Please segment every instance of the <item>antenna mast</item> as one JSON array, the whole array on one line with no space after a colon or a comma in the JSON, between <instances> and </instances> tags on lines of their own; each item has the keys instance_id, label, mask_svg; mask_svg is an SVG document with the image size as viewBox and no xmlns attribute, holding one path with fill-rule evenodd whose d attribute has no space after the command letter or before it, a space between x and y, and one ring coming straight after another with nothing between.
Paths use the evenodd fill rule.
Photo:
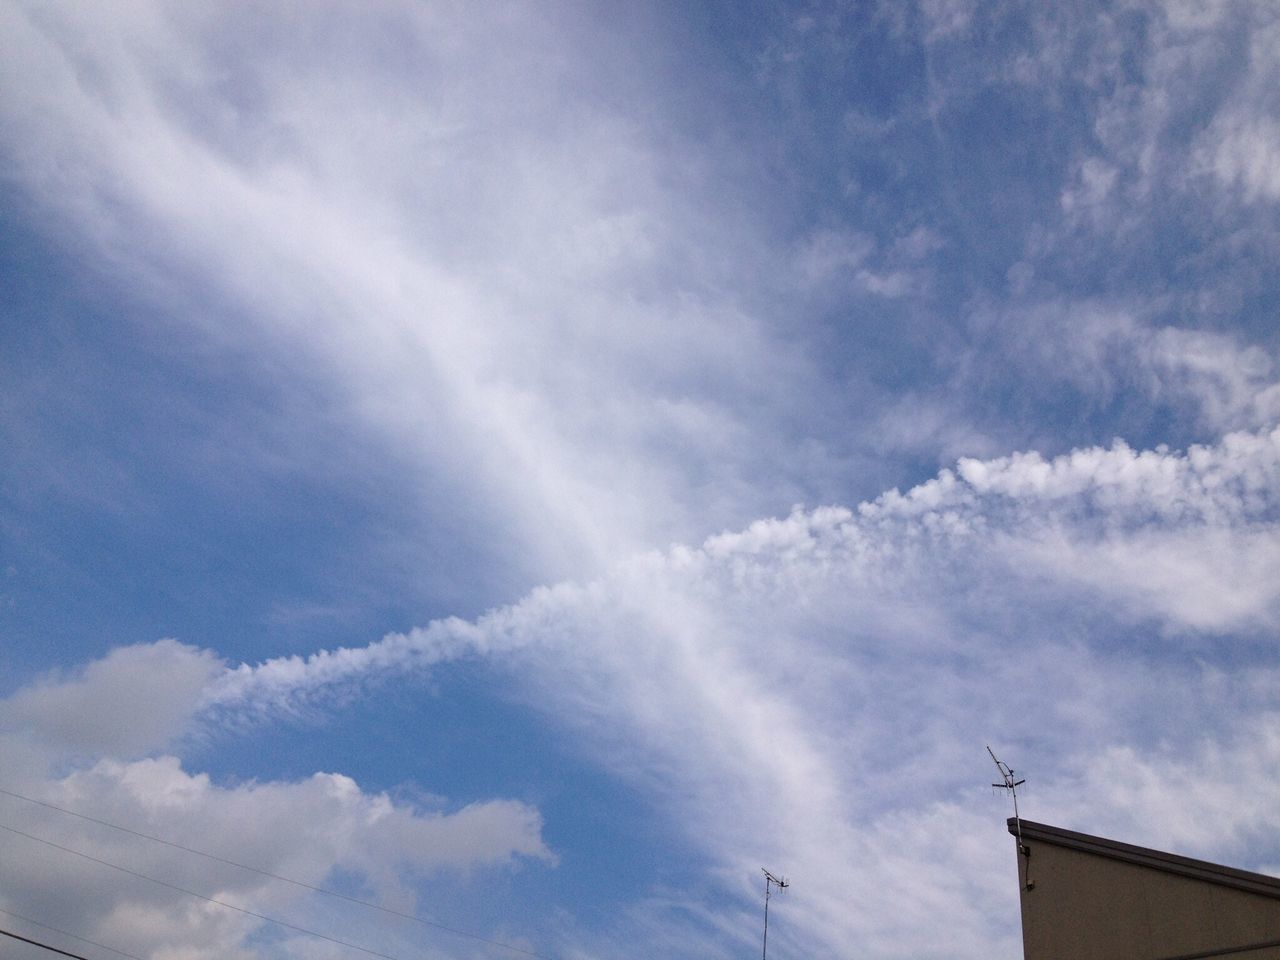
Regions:
<instances>
[{"instance_id":1,"label":"antenna mast","mask_svg":"<svg viewBox=\"0 0 1280 960\"><path fill-rule=\"evenodd\" d=\"M776 876L766 869L761 868L766 878L766 890L764 920L764 934L762 950L762 960L767 960L768 907L772 885L778 886L779 890L785 889L791 885L787 880Z\"/></svg>"},{"instance_id":2,"label":"antenna mast","mask_svg":"<svg viewBox=\"0 0 1280 960\"><path fill-rule=\"evenodd\" d=\"M988 744L986 748L997 767L1002 778L1002 782L992 784L993 788L1006 790L1012 797L1014 809L1014 817L1018 851L1027 861L1025 885L1026 890L1032 889L1034 884L1029 877L1029 870L1030 850L1023 842L1017 798L1017 787L1025 783L1025 778L1015 780L1014 770L996 757Z\"/></svg>"}]
</instances>

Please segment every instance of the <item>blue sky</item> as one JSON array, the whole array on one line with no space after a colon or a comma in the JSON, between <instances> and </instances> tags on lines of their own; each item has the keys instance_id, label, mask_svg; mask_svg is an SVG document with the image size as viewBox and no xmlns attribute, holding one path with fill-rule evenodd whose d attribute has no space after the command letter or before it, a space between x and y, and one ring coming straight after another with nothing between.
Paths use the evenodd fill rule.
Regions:
<instances>
[{"instance_id":1,"label":"blue sky","mask_svg":"<svg viewBox=\"0 0 1280 960\"><path fill-rule=\"evenodd\" d=\"M771 909L770 956L1019 957L1014 856L985 744L1028 777L1027 817L1275 873L1280 730L1275 636L1280 619L1280 218L1280 19L1264 2L1036 5L1031 3L275 4L204 9L142 0L125 4L0 3L0 445L0 787L553 958L737 957L759 948L762 864L794 882ZM0 891L0 908L146 959L358 955L156 887L6 830L0 850L26 874ZM0 796L0 824L399 957L510 958L510 949L381 915ZM85 944L27 924L69 950Z\"/></svg>"}]
</instances>

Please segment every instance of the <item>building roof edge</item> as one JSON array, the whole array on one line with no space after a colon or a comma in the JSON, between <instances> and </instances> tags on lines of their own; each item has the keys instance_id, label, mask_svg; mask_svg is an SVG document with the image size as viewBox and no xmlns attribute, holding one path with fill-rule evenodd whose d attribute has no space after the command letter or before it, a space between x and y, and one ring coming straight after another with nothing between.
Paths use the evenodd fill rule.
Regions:
<instances>
[{"instance_id":1,"label":"building roof edge","mask_svg":"<svg viewBox=\"0 0 1280 960\"><path fill-rule=\"evenodd\" d=\"M1253 893L1280 900L1280 878L1095 836L1022 819L1020 823L1023 842L1037 841L1087 853ZM1011 817L1007 822L1010 834L1017 836L1018 821Z\"/></svg>"}]
</instances>

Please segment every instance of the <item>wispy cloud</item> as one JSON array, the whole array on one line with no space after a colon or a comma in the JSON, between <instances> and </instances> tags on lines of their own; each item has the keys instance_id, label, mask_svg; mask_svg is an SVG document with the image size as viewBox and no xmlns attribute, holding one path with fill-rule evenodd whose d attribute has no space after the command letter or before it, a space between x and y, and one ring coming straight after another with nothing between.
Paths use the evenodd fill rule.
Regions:
<instances>
[{"instance_id":1,"label":"wispy cloud","mask_svg":"<svg viewBox=\"0 0 1280 960\"><path fill-rule=\"evenodd\" d=\"M805 365L802 357L736 304L722 260L754 257L749 234L734 232L735 209L702 215L717 200L691 140L682 170L657 153L642 131L592 104L587 79L546 74L541 58L562 57L544 21L487 13L492 31L464 28L446 44L432 14L403 10L401 24L417 53L395 66L353 47L338 61L299 50L240 61L235 83L217 84L224 67L215 24L161 7L142 7L135 18L103 23L86 11L8 12L15 51L11 79L33 90L4 114L14 163L29 183L57 175L43 191L55 216L168 301L174 274L212 284L216 298L198 309L172 304L205 337L270 352L293 377L319 378L388 443L501 513L501 524L544 564L576 572L584 559L691 531L690 475L748 490L740 475L769 463L758 451L790 442L782 432L763 443L761 422L751 424L752 448L716 444L717 433L744 429L738 410L748 404L786 411L785 387ZM316 82L338 97L337 107L298 100ZM443 99L432 82L442 72L458 85ZM107 86L81 83L91 72L113 77ZM262 29L292 29L286 16ZM420 117L406 128L388 119Z\"/></svg>"},{"instance_id":2,"label":"wispy cloud","mask_svg":"<svg viewBox=\"0 0 1280 960\"><path fill-rule=\"evenodd\" d=\"M235 387L161 388L121 408L160 411L144 424L122 415L111 458L80 453L78 411L138 387L89 344L74 371L18 378L0 428L23 455L0 467L0 490L31 512L59 513L51 490L85 486L84 510L114 509L127 537L137 501L99 490L151 475L171 403L184 403L206 452L153 482L206 493L207 517L177 494L150 527L182 529L198 564L167 548L153 562L184 570L162 602L190 618L205 596L261 587L259 616L202 621L206 639L234 631L246 656L166 640L113 648L119 623L45 657L33 629L0 716L0 755L32 794L181 837L199 831L222 850L302 879L348 881L409 904L427 877L508 876L557 862L533 789L437 801L360 786L366 779L266 757L261 781L238 782L231 744L278 721L361 713L396 681L473 666L528 712L524 718L644 804L649 826L688 852L688 887L679 899L651 884L596 918L553 896L551 918L513 907L511 926L575 956L732 956L755 944L761 862L794 876L778 943L791 953L931 957L1015 955L1017 910L1000 801L985 796L984 742L1036 770L1028 805L1085 828L1260 865L1280 861L1267 832L1276 704L1268 639L1280 620L1280 403L1275 332L1275 29L1265 3L1134 4L1085 16L1069 7L946 2L789 8L730 23L629 8L622 26L574 6L262 5L249 14L144 1L128 8L0 3L0 135L6 196L32 234L87 267L96 308L129 315L121 329L193 371L235 369L280 403L224 404ZM64 867L7 838L34 866L21 907L129 949L250 958L309 949L241 920L76 874L72 897L58 893ZM325 497L336 474L406 523L278 548L327 569L361 569L380 538L396 581L374 585L377 626L329 649L303 632L322 620L331 638L365 599L341 588L307 595L257 556L271 530L230 543L222 524L292 510L313 527L359 525ZM95 546L72 520L23 528L4 511L0 533L68 556ZM324 920L312 901L219 872L227 896ZM321 494L224 477L218 467L234 457L315 478ZM127 567L109 536L81 565L117 607L148 588L94 568L100 556ZM1225 769L1256 774L1260 800L1215 818ZM68 321L68 343L97 321L89 311ZM290 636L255 642L244 619ZM92 849L128 856L103 834Z\"/></svg>"},{"instance_id":3,"label":"wispy cloud","mask_svg":"<svg viewBox=\"0 0 1280 960\"><path fill-rule=\"evenodd\" d=\"M980 775L982 738L1006 730L1063 766L1059 778L1084 776L1080 743L1141 756L1152 748L1149 728L1102 718L1161 710L1165 695L1135 680L1150 671L1172 671L1192 687L1208 681L1180 664L1187 650L1226 673L1225 688L1206 693L1206 710L1248 679L1201 639L1239 630L1259 637L1280 622L1280 590L1275 581L1280 432L1231 434L1220 443L1180 452L1113 447L1078 450L1050 460L1033 453L959 464L924 485L849 509L803 511L709 539L702 546L637 557L590 584L554 586L472 622L443 621L360 648L235 668L210 687L210 703L220 711L270 712L380 673L423 668L453 657L482 655L517 666L539 708L584 737L601 760L663 802L723 873L755 855L785 858L816 887L797 908L814 947L858 940L876 956L892 943L933 955L902 904L947 903L953 920L979 944L980 912L1000 896L979 878L998 867L989 846L976 842L940 859L956 837L975 834L969 786ZM1072 663L1070 686L1044 701L1044 685L1064 661ZM920 840L909 852L888 853L894 823ZM943 879L959 870L971 878L961 897L946 893ZM1086 640L1149 630L1164 635L1160 641ZM902 800L904 782L920 792L919 803ZM1196 755L1179 753L1180 762L1199 770ZM1167 838L1204 843L1204 837L1170 833ZM1120 826L1114 807L1103 822Z\"/></svg>"}]
</instances>

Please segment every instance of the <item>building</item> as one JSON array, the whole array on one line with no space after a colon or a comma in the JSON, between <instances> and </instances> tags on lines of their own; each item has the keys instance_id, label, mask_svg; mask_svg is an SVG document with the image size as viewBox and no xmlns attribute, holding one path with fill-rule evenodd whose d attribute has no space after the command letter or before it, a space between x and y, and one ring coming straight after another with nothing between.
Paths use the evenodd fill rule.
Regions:
<instances>
[{"instance_id":1,"label":"building","mask_svg":"<svg viewBox=\"0 0 1280 960\"><path fill-rule=\"evenodd\" d=\"M1025 960L1193 960L1216 957L1246 960L1280 960L1280 879L1042 824L1020 820L1022 847L1017 856ZM1009 818L1009 832L1018 837L1019 821Z\"/></svg>"}]
</instances>

